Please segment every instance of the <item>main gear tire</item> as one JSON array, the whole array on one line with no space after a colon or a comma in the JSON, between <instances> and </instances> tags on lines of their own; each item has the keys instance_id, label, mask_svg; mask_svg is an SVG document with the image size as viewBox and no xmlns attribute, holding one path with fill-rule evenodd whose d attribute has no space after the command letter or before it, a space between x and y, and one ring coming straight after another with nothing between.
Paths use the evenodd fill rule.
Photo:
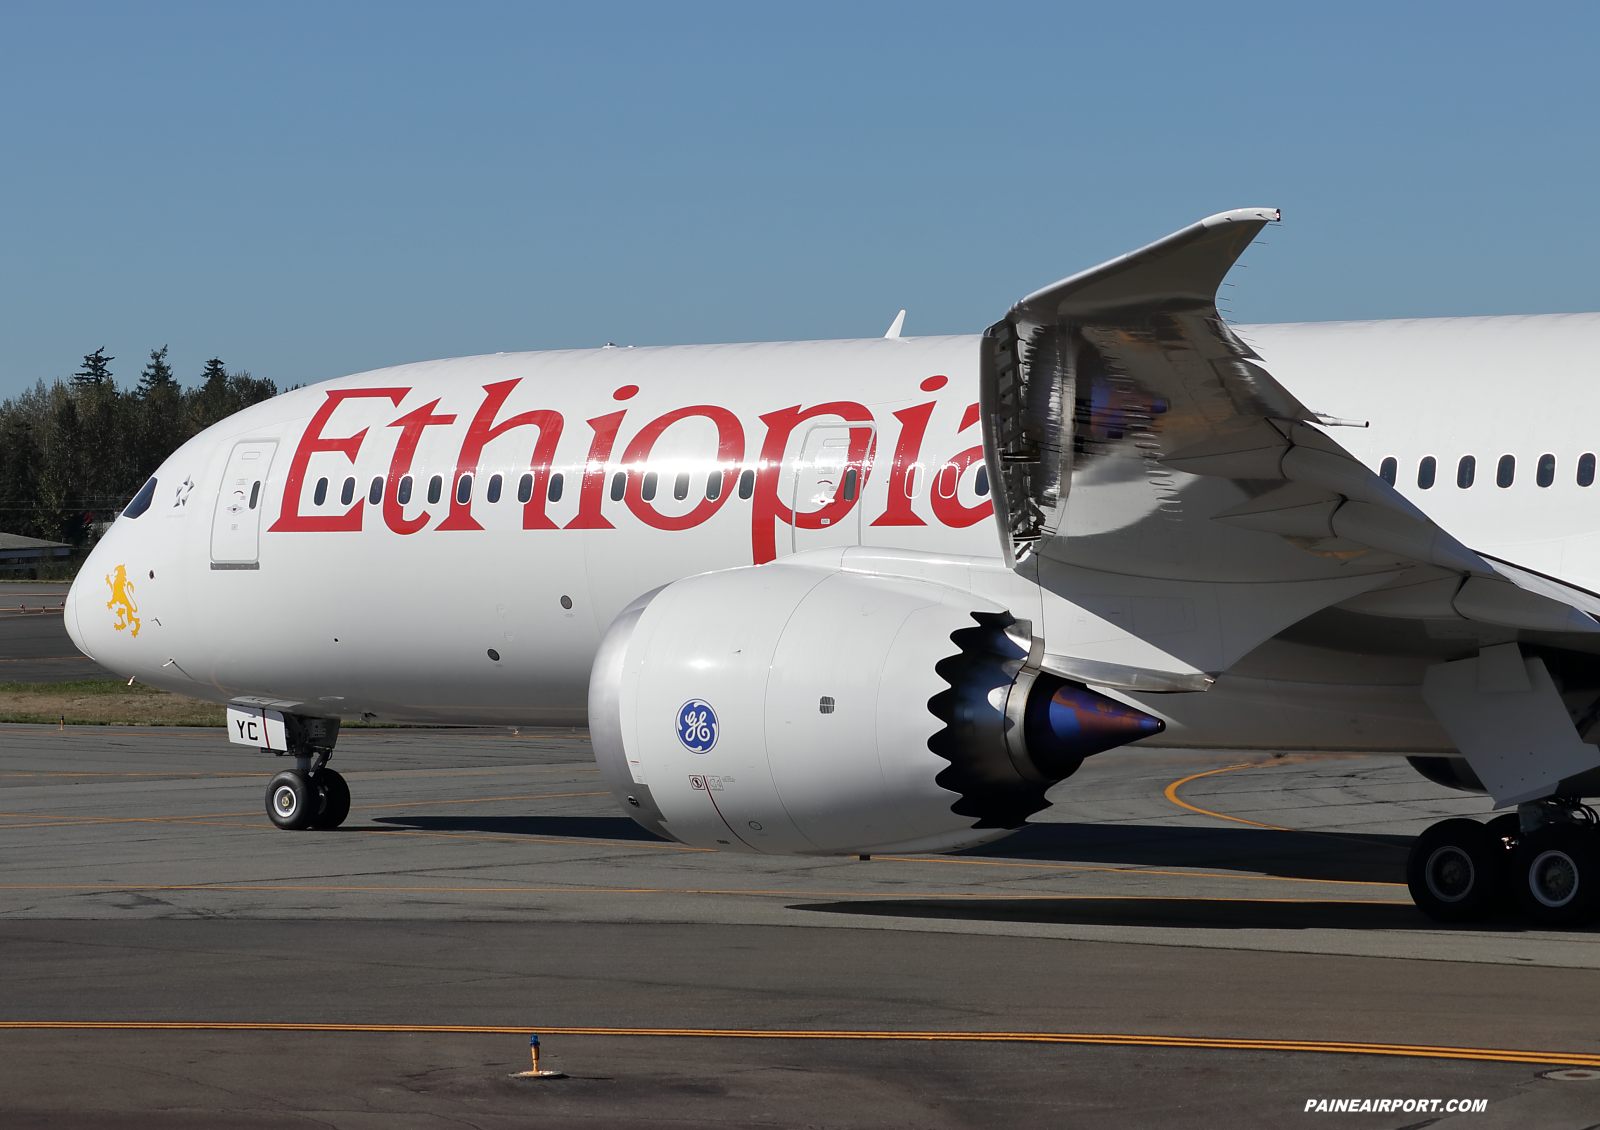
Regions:
<instances>
[{"instance_id":1,"label":"main gear tire","mask_svg":"<svg viewBox=\"0 0 1600 1130\"><path fill-rule=\"evenodd\" d=\"M1493 914L1503 888L1505 847L1482 823L1468 819L1450 819L1431 826L1414 842L1407 864L1407 882L1415 904L1434 920L1454 922L1479 920Z\"/></svg>"},{"instance_id":2,"label":"main gear tire","mask_svg":"<svg viewBox=\"0 0 1600 1130\"><path fill-rule=\"evenodd\" d=\"M1539 926L1566 926L1590 921L1600 909L1600 833L1592 826L1568 824L1549 824L1522 838L1512 855L1511 887L1519 910L1525 919Z\"/></svg>"}]
</instances>

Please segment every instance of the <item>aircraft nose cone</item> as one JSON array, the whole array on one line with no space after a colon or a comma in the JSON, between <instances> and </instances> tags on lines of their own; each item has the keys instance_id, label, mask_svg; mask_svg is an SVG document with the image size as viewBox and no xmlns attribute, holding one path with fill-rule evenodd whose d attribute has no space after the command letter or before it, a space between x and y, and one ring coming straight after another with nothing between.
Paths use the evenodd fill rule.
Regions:
<instances>
[{"instance_id":1,"label":"aircraft nose cone","mask_svg":"<svg viewBox=\"0 0 1600 1130\"><path fill-rule=\"evenodd\" d=\"M87 584L85 570L81 570L70 587L63 603L63 618L66 629L75 646L88 657L94 658L89 642L86 638L82 629L78 612L80 599L84 594Z\"/></svg>"}]
</instances>

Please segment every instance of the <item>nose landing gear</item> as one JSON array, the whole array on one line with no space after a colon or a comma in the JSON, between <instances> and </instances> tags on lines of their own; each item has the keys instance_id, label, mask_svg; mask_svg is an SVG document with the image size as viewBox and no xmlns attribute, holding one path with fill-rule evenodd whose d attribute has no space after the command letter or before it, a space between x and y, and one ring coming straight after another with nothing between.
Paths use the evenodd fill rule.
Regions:
<instances>
[{"instance_id":1,"label":"nose landing gear","mask_svg":"<svg viewBox=\"0 0 1600 1130\"><path fill-rule=\"evenodd\" d=\"M266 794L266 806L269 817L277 827L287 830L321 829L327 830L339 827L348 816L351 800L350 788L341 774L324 767L314 771L287 770L277 773L269 782Z\"/></svg>"},{"instance_id":2,"label":"nose landing gear","mask_svg":"<svg viewBox=\"0 0 1600 1130\"><path fill-rule=\"evenodd\" d=\"M1416 839L1408 860L1406 882L1418 907L1435 920L1461 922L1481 919L1501 908L1511 908L1534 926L1564 926L1585 923L1600 913L1600 823L1594 810L1571 798L1545 798L1483 824L1465 818L1436 823Z\"/></svg>"},{"instance_id":3,"label":"nose landing gear","mask_svg":"<svg viewBox=\"0 0 1600 1130\"><path fill-rule=\"evenodd\" d=\"M308 774L295 770L286 770L275 774L267 786L266 805L269 817L277 827L287 830L302 830L310 827L313 818L322 806L320 792L313 787Z\"/></svg>"},{"instance_id":4,"label":"nose landing gear","mask_svg":"<svg viewBox=\"0 0 1600 1130\"><path fill-rule=\"evenodd\" d=\"M276 773L269 782L265 798L267 814L275 826L284 830L337 829L347 818L351 804L350 788L341 774L326 767L338 738L339 722L338 718L310 717L246 706L229 709L230 720L236 717L241 736L236 738L230 730L230 740L252 745L258 737L267 743L261 751L294 756L296 768ZM244 740L247 726L249 740Z\"/></svg>"}]
</instances>

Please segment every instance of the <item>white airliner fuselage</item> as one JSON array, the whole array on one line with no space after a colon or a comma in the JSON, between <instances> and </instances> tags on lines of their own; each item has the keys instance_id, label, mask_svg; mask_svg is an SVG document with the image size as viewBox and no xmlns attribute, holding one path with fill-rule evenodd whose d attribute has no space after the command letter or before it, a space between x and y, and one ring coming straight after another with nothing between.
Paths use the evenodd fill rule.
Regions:
<instances>
[{"instance_id":1,"label":"white airliner fuselage","mask_svg":"<svg viewBox=\"0 0 1600 1130\"><path fill-rule=\"evenodd\" d=\"M1432 756L1420 770L1521 806L1534 891L1559 855L1573 875L1600 862L1563 840L1578 796L1600 790L1600 509L1590 370L1600 353L1600 314L1226 327L1213 307L1216 284L1273 211L1228 212L1023 299L985 335L501 354L400 366L294 390L215 425L173 453L93 551L67 601L66 624L80 648L114 671L175 692L229 704L230 738L297 756L269 789L268 809L281 827L336 826L349 808L348 786L326 766L341 721L591 726L599 762L624 811L660 834L727 850L808 853L938 850L982 842L1020 826L1086 755L1163 731L1162 743L1249 748L1374 749ZM1515 835L1496 840L1475 824L1428 839L1411 887L1430 914L1481 914ZM1558 891L1547 917L1569 921L1600 906Z\"/></svg>"},{"instance_id":2,"label":"white airliner fuselage","mask_svg":"<svg viewBox=\"0 0 1600 1130\"><path fill-rule=\"evenodd\" d=\"M448 723L584 725L590 665L603 631L637 595L691 574L855 545L982 560L1002 571L991 507L980 485L976 336L498 354L382 369L298 389L225 420L183 446L160 468L151 507L137 520L120 519L91 555L69 605L68 630L97 661L158 688L224 703L242 695L297 701L347 719ZM1600 409L1586 376L1600 352L1600 314L1241 326L1284 384L1323 413L1371 426L1340 428L1338 439L1373 469L1395 457L1398 488L1472 548L1600 591L1600 491L1577 481L1579 459L1600 449L1588 422ZM1290 725L1223 716L1195 696L1144 696L1142 706L1178 724L1163 740L1246 747L1450 749L1409 678L1400 696L1386 671L1371 683L1295 680L1289 671L1277 706ZM845 457L815 469L819 453L848 450L849 422L877 429L859 500L823 514L816 482L843 475ZM1411 722L1404 735L1364 732L1327 715L1362 711L1366 699L1387 709L1406 699ZM109 585L122 568L139 625L122 627ZM233 489L261 482L255 505L228 513ZM821 474L799 484L800 528L785 520L796 495L796 463ZM1439 468L1432 489L1417 488L1417 465L1431 455ZM1512 484L1498 488L1494 472L1502 454L1517 459ZM1471 488L1455 485L1461 456L1477 460ZM1538 485L1538 460L1554 455L1552 483ZM517 496L525 475L539 486L531 507ZM711 477L727 483L715 501L705 497ZM456 500L462 474L473 475L464 503ZM756 479L750 497L740 497L746 470ZM398 482L409 477L410 502L400 504ZM654 500L642 499L647 475L655 478Z\"/></svg>"}]
</instances>

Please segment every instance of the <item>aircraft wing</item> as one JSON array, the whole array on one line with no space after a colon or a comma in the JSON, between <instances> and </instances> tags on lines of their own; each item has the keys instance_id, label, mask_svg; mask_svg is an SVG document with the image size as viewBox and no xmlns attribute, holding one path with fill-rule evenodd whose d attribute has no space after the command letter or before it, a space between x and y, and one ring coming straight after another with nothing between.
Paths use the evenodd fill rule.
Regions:
<instances>
[{"instance_id":1,"label":"aircraft wing","mask_svg":"<svg viewBox=\"0 0 1600 1130\"><path fill-rule=\"evenodd\" d=\"M1320 416L1274 378L1262 357L1230 330L1216 309L1215 296L1224 276L1262 228L1280 217L1274 209L1244 209L1212 216L1146 247L1027 295L983 335L980 389L990 481L1008 563L1039 585L1165 651L1179 668L1217 674L1282 629L1329 605L1380 615L1460 617L1532 631L1590 635L1599 631L1600 600L1555 580L1484 558L1458 541L1318 427Z\"/></svg>"},{"instance_id":2,"label":"aircraft wing","mask_svg":"<svg viewBox=\"0 0 1600 1130\"><path fill-rule=\"evenodd\" d=\"M1600 601L1549 578L1487 559L1465 547L1318 427L1319 417L1273 377L1262 358L1230 330L1215 308L1215 293L1224 275L1277 210L1245 209L1215 215L1146 247L1027 295L984 335L981 391L994 500L1009 562L1046 587L1126 625L1143 620L1172 642L1183 659L1214 673L1282 627L1321 607L1377 590L1364 604L1372 612L1426 595L1451 615L1542 631L1597 632ZM1233 622L1204 628L1210 611Z\"/></svg>"}]
</instances>

